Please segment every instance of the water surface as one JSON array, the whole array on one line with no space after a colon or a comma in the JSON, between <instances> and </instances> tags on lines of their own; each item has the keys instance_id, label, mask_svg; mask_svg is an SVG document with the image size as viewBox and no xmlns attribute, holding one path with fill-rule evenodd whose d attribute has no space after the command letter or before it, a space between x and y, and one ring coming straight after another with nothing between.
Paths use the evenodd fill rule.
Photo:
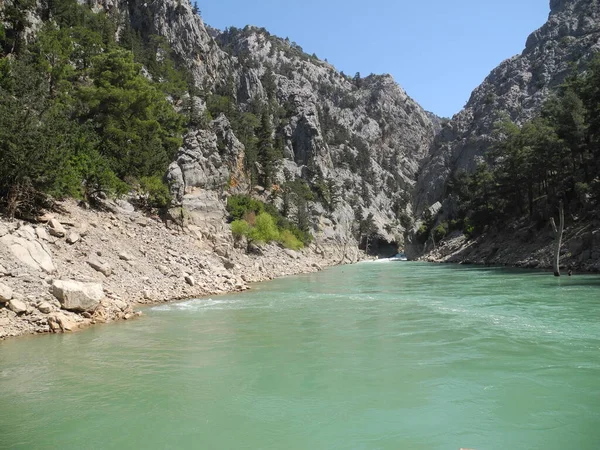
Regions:
<instances>
[{"instance_id":1,"label":"water surface","mask_svg":"<svg viewBox=\"0 0 600 450\"><path fill-rule=\"evenodd\" d=\"M362 264L261 284L249 293L197 300L151 308L141 320L96 327L77 334L36 337L0 342L0 448L45 449L441 449L600 449L600 277L586 276L556 279L549 273L395 262Z\"/></svg>"}]
</instances>

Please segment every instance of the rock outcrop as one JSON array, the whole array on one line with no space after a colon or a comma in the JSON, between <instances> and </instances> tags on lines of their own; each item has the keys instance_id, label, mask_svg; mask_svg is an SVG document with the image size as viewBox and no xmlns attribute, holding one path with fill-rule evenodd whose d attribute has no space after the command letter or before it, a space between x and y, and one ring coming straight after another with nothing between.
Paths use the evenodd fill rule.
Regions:
<instances>
[{"instance_id":1,"label":"rock outcrop","mask_svg":"<svg viewBox=\"0 0 600 450\"><path fill-rule=\"evenodd\" d=\"M0 245L4 245L18 260L34 269L40 269L47 273L53 273L55 269L49 249L45 244L33 238L32 233L29 237L24 237L22 232L21 236L17 235L7 235L0 238Z\"/></svg>"},{"instance_id":2,"label":"rock outcrop","mask_svg":"<svg viewBox=\"0 0 600 450\"><path fill-rule=\"evenodd\" d=\"M193 104L197 114L203 115L206 97L227 89L235 102L235 107L240 113L251 111L256 102L269 102L278 113L277 139L283 153L275 178L275 185L300 178L316 190L324 182L337 191L335 206L315 197L307 206L316 239L326 245L349 243L357 245L357 221L372 214L376 233L381 241L400 244L412 209L410 193L414 187L421 160L426 156L438 126L438 118L422 109L389 75L377 75L348 77L326 62L307 54L295 43L271 35L264 29L249 27L240 30L232 28L224 32L207 28L188 0L165 0L158 2L143 2L139 0L99 0L95 6L116 15L143 36L157 34L165 39L179 63L189 71L202 98L189 97L175 106L180 109ZM167 175L180 206L198 220L210 216L215 228L226 194L248 191L249 183L244 165L245 149L229 123L234 118L218 116L209 126L190 130ZM268 197L271 186L263 186L266 201ZM199 206L203 211L193 214Z\"/></svg>"},{"instance_id":3,"label":"rock outcrop","mask_svg":"<svg viewBox=\"0 0 600 450\"><path fill-rule=\"evenodd\" d=\"M600 6L596 0L550 0L551 11L547 23L528 37L523 53L501 63L472 94L465 108L449 122L443 125L437 137L417 183L416 195L417 215L435 202L444 200L446 182L452 173L460 169L472 171L494 143L493 133L495 125L500 119L507 117L519 124L532 119L540 110L543 103L552 93L574 70L583 71L594 53L600 51Z\"/></svg>"}]
</instances>

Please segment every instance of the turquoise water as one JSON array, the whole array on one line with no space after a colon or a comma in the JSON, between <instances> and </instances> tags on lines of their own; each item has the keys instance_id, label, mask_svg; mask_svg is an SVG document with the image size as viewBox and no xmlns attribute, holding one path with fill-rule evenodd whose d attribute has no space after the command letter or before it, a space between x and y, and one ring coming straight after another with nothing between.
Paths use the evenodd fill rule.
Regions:
<instances>
[{"instance_id":1,"label":"turquoise water","mask_svg":"<svg viewBox=\"0 0 600 450\"><path fill-rule=\"evenodd\" d=\"M141 320L97 327L77 334L34 337L0 342L0 448L47 449L409 449L600 449L600 277L584 276L557 279L546 273L410 263L366 263L257 285L253 292L151 308Z\"/></svg>"}]
</instances>

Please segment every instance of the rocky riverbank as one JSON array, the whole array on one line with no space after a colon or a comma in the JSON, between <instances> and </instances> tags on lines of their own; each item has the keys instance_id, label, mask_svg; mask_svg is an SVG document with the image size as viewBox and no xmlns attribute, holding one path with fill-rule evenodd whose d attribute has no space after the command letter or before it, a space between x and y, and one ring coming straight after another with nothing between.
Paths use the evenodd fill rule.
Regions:
<instances>
[{"instance_id":1,"label":"rocky riverbank","mask_svg":"<svg viewBox=\"0 0 600 450\"><path fill-rule=\"evenodd\" d=\"M314 244L298 253L272 244L256 247L251 255L235 246L227 229L215 233L211 228L167 226L157 217L149 217L125 204L112 204L110 213L80 208L73 202L66 202L60 214L50 214L33 223L0 219L0 339L27 334L73 331L95 324L133 318L141 314L135 311L135 306L247 290L249 283L263 281L283 276L318 271L327 266L357 262L363 257L355 246L332 245L322 246Z\"/></svg>"},{"instance_id":2,"label":"rocky riverbank","mask_svg":"<svg viewBox=\"0 0 600 450\"><path fill-rule=\"evenodd\" d=\"M526 226L524 222L516 222L508 229L493 233L488 233L473 239L469 239L461 233L454 233L446 238L419 259L423 261L486 265L498 265L551 270L554 251L554 236L549 226L540 230L533 226ZM561 254L561 268L566 270L570 269L576 272L587 272L596 273L600 272L600 224L593 221L584 225L574 226L565 229Z\"/></svg>"}]
</instances>

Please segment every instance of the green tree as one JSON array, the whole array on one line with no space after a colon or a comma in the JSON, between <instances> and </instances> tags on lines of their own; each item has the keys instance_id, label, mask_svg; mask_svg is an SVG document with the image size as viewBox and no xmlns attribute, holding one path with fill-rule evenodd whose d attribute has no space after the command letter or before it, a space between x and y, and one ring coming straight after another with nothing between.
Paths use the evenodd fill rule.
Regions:
<instances>
[{"instance_id":1,"label":"green tree","mask_svg":"<svg viewBox=\"0 0 600 450\"><path fill-rule=\"evenodd\" d=\"M132 53L119 49L115 49L95 57L92 63L91 74L93 81L92 86L81 86L77 93L82 112L81 118L92 125L101 138L100 153L111 161L111 168L120 177L131 176L136 177L156 175L162 172L173 158L182 141L180 137L184 118L177 114L158 89L141 74L141 67L133 61Z\"/></svg>"},{"instance_id":2,"label":"green tree","mask_svg":"<svg viewBox=\"0 0 600 450\"><path fill-rule=\"evenodd\" d=\"M274 146L273 131L270 117L265 111L262 115L260 125L257 131L257 160L261 167L262 172L258 178L259 184L265 187L269 187L272 185L279 158L279 156Z\"/></svg>"}]
</instances>

